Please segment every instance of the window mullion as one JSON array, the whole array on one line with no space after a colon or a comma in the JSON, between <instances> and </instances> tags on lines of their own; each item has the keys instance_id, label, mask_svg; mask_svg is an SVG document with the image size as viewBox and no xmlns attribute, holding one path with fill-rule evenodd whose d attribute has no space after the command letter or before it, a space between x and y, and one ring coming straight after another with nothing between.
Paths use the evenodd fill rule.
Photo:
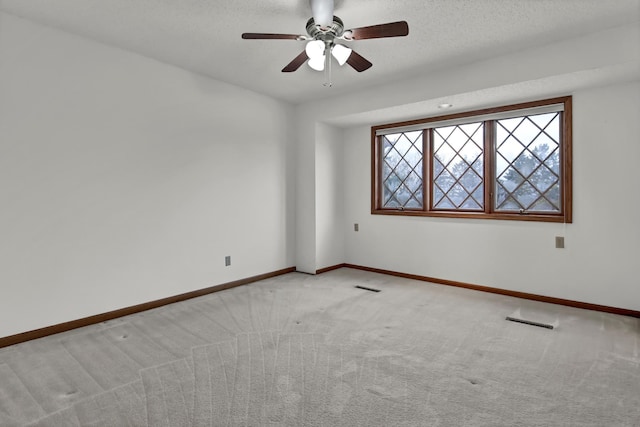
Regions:
<instances>
[{"instance_id":1,"label":"window mullion","mask_svg":"<svg viewBox=\"0 0 640 427\"><path fill-rule=\"evenodd\" d=\"M572 197L572 152L572 98L569 97L565 102L565 109L560 115L562 130L560 134L562 149L560 159L560 166L562 185L561 189L562 199L561 197L562 205L563 220L568 223L572 223L572 208L573 210Z\"/></svg>"},{"instance_id":2,"label":"window mullion","mask_svg":"<svg viewBox=\"0 0 640 427\"><path fill-rule=\"evenodd\" d=\"M484 178L484 213L490 213L493 211L494 197L494 173L495 167L493 166L495 162L495 121L489 120L484 123Z\"/></svg>"},{"instance_id":3,"label":"window mullion","mask_svg":"<svg viewBox=\"0 0 640 427\"><path fill-rule=\"evenodd\" d=\"M432 164L433 166L432 157L432 136L433 129L425 129L423 132L423 209L426 211L432 211Z\"/></svg>"},{"instance_id":4,"label":"window mullion","mask_svg":"<svg viewBox=\"0 0 640 427\"><path fill-rule=\"evenodd\" d=\"M566 211L571 209L567 205L567 191L569 191L570 185L570 180L568 183L565 177L567 172L564 168L571 163L566 163L565 155L567 157L568 144L565 143L566 133L568 129L565 123L565 111L559 112L558 117L560 122L561 130L559 134L559 138L560 146L558 147L559 153L559 176L558 178L561 184L560 187L560 209L566 222L568 217L571 218L571 213ZM570 107L568 113L571 114Z\"/></svg>"},{"instance_id":5,"label":"window mullion","mask_svg":"<svg viewBox=\"0 0 640 427\"><path fill-rule=\"evenodd\" d=\"M375 164L376 174L378 177L382 177L382 165L383 161L381 157L383 150L383 136L378 136L376 143L376 162ZM376 196L377 200L376 202L377 208L382 208L384 204L383 197L383 183L381 178L379 184L376 189Z\"/></svg>"}]
</instances>

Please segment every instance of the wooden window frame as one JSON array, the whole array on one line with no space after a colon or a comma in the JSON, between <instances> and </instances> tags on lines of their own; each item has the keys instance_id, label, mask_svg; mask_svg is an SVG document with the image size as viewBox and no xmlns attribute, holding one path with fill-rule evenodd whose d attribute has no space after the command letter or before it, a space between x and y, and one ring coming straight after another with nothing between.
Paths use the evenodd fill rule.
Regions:
<instances>
[{"instance_id":1,"label":"wooden window frame","mask_svg":"<svg viewBox=\"0 0 640 427\"><path fill-rule=\"evenodd\" d=\"M373 126L371 130L371 213L377 215L422 216L429 217L486 219L572 223L572 96L555 98L440 116ZM514 111L513 117L521 117L517 111L558 104L563 104L564 109L560 114L561 119L560 140L560 191L561 213L521 212L494 212L495 164L496 159L495 134L495 120L484 120L484 211L440 210L432 210L433 201L431 196L432 180L432 165L433 149L430 123L452 120L469 119L469 123L473 122L475 117ZM382 186L380 180L382 176L382 164L380 153L382 136L377 135L378 131L396 128L423 126L423 181L423 209L397 208L382 208Z\"/></svg>"}]
</instances>

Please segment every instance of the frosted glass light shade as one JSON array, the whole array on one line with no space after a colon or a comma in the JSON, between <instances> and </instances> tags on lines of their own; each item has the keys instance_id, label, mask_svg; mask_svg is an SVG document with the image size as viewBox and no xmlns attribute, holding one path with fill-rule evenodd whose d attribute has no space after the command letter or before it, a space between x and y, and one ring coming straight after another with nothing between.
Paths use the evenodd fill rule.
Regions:
<instances>
[{"instance_id":1,"label":"frosted glass light shade","mask_svg":"<svg viewBox=\"0 0 640 427\"><path fill-rule=\"evenodd\" d=\"M312 59L320 56L324 56L325 45L323 41L319 40L314 40L309 42L308 42L305 48L306 53L309 58Z\"/></svg>"},{"instance_id":2,"label":"frosted glass light shade","mask_svg":"<svg viewBox=\"0 0 640 427\"><path fill-rule=\"evenodd\" d=\"M340 44L336 44L332 49L332 54L335 59L336 59L340 66L344 65L349 57L352 51L352 49Z\"/></svg>"},{"instance_id":3,"label":"frosted glass light shade","mask_svg":"<svg viewBox=\"0 0 640 427\"><path fill-rule=\"evenodd\" d=\"M313 57L309 59L308 64L311 68L317 71L323 71L325 66L325 57L326 56L323 55L319 56Z\"/></svg>"}]
</instances>

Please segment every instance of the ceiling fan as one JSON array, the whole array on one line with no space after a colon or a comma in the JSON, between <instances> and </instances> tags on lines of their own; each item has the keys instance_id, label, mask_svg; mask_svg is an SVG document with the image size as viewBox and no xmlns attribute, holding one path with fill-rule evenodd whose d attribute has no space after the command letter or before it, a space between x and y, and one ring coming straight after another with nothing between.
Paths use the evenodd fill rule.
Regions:
<instances>
[{"instance_id":1,"label":"ceiling fan","mask_svg":"<svg viewBox=\"0 0 640 427\"><path fill-rule=\"evenodd\" d=\"M282 69L282 72L295 72L305 61L314 70L321 71L330 68L332 55L341 66L346 63L359 72L365 71L371 67L372 63L348 47L336 42L380 38L407 36L409 31L407 21L401 21L350 29L345 29L343 22L339 17L333 15L334 7L334 0L310 0L313 17L309 19L306 25L307 35L263 33L242 33L242 39L271 39L307 41L305 50L301 53Z\"/></svg>"}]
</instances>

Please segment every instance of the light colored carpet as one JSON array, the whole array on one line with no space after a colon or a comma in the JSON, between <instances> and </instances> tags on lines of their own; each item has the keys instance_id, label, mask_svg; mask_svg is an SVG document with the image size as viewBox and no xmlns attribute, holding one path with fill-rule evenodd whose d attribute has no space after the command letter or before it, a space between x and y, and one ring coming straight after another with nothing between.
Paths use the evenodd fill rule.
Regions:
<instances>
[{"instance_id":1,"label":"light colored carpet","mask_svg":"<svg viewBox=\"0 0 640 427\"><path fill-rule=\"evenodd\" d=\"M0 426L518 426L640 426L640 320L414 281L349 269L342 269L316 276L294 273L108 322L0 350ZM554 330L505 321L504 317L513 314L556 326ZM383 290L379 294L355 288L358 284Z\"/></svg>"}]
</instances>

